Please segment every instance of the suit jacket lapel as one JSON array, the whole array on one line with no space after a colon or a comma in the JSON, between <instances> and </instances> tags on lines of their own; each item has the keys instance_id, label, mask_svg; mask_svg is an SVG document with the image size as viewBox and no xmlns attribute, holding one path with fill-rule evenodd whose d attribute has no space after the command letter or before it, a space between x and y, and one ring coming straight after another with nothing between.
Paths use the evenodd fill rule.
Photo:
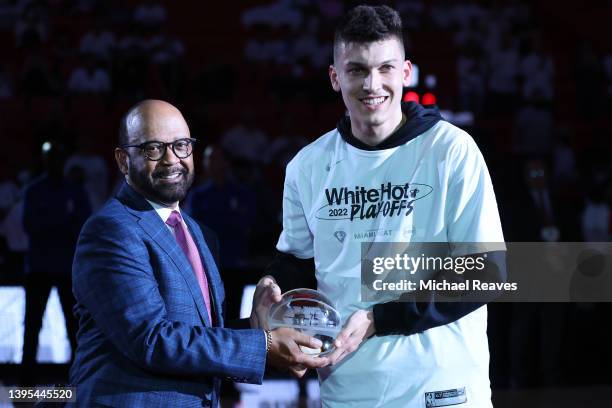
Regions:
<instances>
[{"instance_id":1,"label":"suit jacket lapel","mask_svg":"<svg viewBox=\"0 0 612 408\"><path fill-rule=\"evenodd\" d=\"M183 212L183 217L199 250L211 291L213 302L213 313L221 328L223 325L223 319L221 307L222 303L221 289L223 284L217 267L211 252L206 243L200 228L194 220L185 213Z\"/></svg>"},{"instance_id":2,"label":"suit jacket lapel","mask_svg":"<svg viewBox=\"0 0 612 408\"><path fill-rule=\"evenodd\" d=\"M135 215L139 218L138 222L141 227L162 249L174 263L185 280L197 307L200 317L206 326L211 326L202 294L194 272L187 258L173 236L171 232L156 212L147 201L132 189L129 185L125 184L121 189L117 195L118 199L130 207Z\"/></svg>"}]
</instances>

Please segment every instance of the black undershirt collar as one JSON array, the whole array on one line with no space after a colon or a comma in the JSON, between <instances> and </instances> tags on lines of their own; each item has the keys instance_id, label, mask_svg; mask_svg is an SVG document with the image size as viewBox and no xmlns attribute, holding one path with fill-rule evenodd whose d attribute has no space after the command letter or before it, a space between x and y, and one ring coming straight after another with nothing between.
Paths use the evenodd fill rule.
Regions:
<instances>
[{"instance_id":1,"label":"black undershirt collar","mask_svg":"<svg viewBox=\"0 0 612 408\"><path fill-rule=\"evenodd\" d=\"M377 145L371 146L364 143L355 137L352 133L350 121L350 117L346 115L339 120L337 127L343 139L349 144L359 149L370 151L382 150L396 147L404 144L433 127L442 118L437 107L434 105L423 106L414 102L402 103L402 111L406 119L405 123L398 128L387 138Z\"/></svg>"}]
</instances>

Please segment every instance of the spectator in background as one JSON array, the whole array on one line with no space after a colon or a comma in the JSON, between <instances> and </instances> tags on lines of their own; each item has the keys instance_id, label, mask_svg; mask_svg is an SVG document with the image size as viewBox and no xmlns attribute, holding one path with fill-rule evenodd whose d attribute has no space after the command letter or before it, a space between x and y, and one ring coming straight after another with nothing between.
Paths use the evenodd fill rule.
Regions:
<instances>
[{"instance_id":1,"label":"spectator in background","mask_svg":"<svg viewBox=\"0 0 612 408\"><path fill-rule=\"evenodd\" d=\"M604 67L606 78L606 91L607 107L609 112L612 113L612 54L608 54L604 59Z\"/></svg>"},{"instance_id":2,"label":"spectator in background","mask_svg":"<svg viewBox=\"0 0 612 408\"><path fill-rule=\"evenodd\" d=\"M3 220L10 209L17 200L20 194L19 189L17 185L12 178L12 175L5 173L0 174L0 221Z\"/></svg>"},{"instance_id":3,"label":"spectator in background","mask_svg":"<svg viewBox=\"0 0 612 408\"><path fill-rule=\"evenodd\" d=\"M104 68L100 66L92 56L84 56L84 63L77 67L73 70L68 81L68 90L73 94L104 94L110 92L111 88L111 80L108 71Z\"/></svg>"},{"instance_id":4,"label":"spectator in background","mask_svg":"<svg viewBox=\"0 0 612 408\"><path fill-rule=\"evenodd\" d=\"M133 25L133 3L120 0L103 0L98 3L95 13L95 19L99 20L104 22L105 27L113 28L118 27L125 27Z\"/></svg>"},{"instance_id":5,"label":"spectator in background","mask_svg":"<svg viewBox=\"0 0 612 408\"><path fill-rule=\"evenodd\" d=\"M118 52L129 53L142 53L146 52L147 42L141 30L135 25L131 25L127 28L127 32L121 37L117 44Z\"/></svg>"},{"instance_id":6,"label":"spectator in background","mask_svg":"<svg viewBox=\"0 0 612 408\"><path fill-rule=\"evenodd\" d=\"M326 24L332 23L332 24L340 18L341 18L345 11L344 6L344 2L341 0L314 0L319 14L323 19Z\"/></svg>"},{"instance_id":7,"label":"spectator in background","mask_svg":"<svg viewBox=\"0 0 612 408\"><path fill-rule=\"evenodd\" d=\"M526 39L520 60L519 73L522 83L522 96L524 100L531 100L535 98L540 98L547 102L552 102L554 95L554 78L555 70L554 61L551 56L544 53L542 49L542 43L539 34L535 33Z\"/></svg>"},{"instance_id":8,"label":"spectator in background","mask_svg":"<svg viewBox=\"0 0 612 408\"><path fill-rule=\"evenodd\" d=\"M43 56L41 48L37 46L31 48L25 60L22 70L20 81L20 87L25 97L27 105L32 98L39 96L49 96L58 95L61 90L61 81L58 73L56 69L52 69L47 59Z\"/></svg>"},{"instance_id":9,"label":"spectator in background","mask_svg":"<svg viewBox=\"0 0 612 408\"><path fill-rule=\"evenodd\" d=\"M147 45L148 51L148 55L150 55L153 74L159 88L159 93L170 97L174 99L181 90L184 76L183 74L185 47L182 41L177 37L169 34L165 28L161 28L158 33L150 39Z\"/></svg>"},{"instance_id":10,"label":"spectator in background","mask_svg":"<svg viewBox=\"0 0 612 408\"><path fill-rule=\"evenodd\" d=\"M319 20L316 16L312 16L304 20L292 44L292 60L296 62L302 59L311 59L312 56L317 54L319 45L317 42L317 34L319 30Z\"/></svg>"},{"instance_id":11,"label":"spectator in background","mask_svg":"<svg viewBox=\"0 0 612 408\"><path fill-rule=\"evenodd\" d=\"M289 40L282 38L272 38L272 30L269 26L257 25L254 29L245 46L244 53L247 60L251 62L263 63L263 64L282 60L287 56L289 47Z\"/></svg>"},{"instance_id":12,"label":"spectator in background","mask_svg":"<svg viewBox=\"0 0 612 408\"><path fill-rule=\"evenodd\" d=\"M463 29L473 24L473 21L481 21L486 20L487 16L486 10L481 7L476 0L463 0L465 1L454 2L453 13L455 25L460 28Z\"/></svg>"},{"instance_id":13,"label":"spectator in background","mask_svg":"<svg viewBox=\"0 0 612 408\"><path fill-rule=\"evenodd\" d=\"M502 19L509 22L510 26L511 26L518 30L524 29L528 27L532 21L532 11L530 8L530 2L522 0L507 0L499 3Z\"/></svg>"},{"instance_id":14,"label":"spectator in background","mask_svg":"<svg viewBox=\"0 0 612 408\"><path fill-rule=\"evenodd\" d=\"M611 235L610 204L609 206L612 191L610 181L603 183L594 183L591 187L587 198L585 207L581 217L581 225L583 240L589 242L607 242L611 240Z\"/></svg>"},{"instance_id":15,"label":"spectator in background","mask_svg":"<svg viewBox=\"0 0 612 408\"><path fill-rule=\"evenodd\" d=\"M522 231L515 239L519 241L532 242L544 241L547 242L555 242L560 240L560 231L557 225L556 218L556 207L552 193L549 187L549 178L547 165L544 160L534 155L533 158L526 159L523 170L524 182L524 188L520 191L516 208L518 216L516 222L520 219L524 220L520 222Z\"/></svg>"},{"instance_id":16,"label":"spectator in background","mask_svg":"<svg viewBox=\"0 0 612 408\"><path fill-rule=\"evenodd\" d=\"M520 108L516 113L514 120L514 146L517 151L522 157L533 156L546 157L550 156L552 150L553 140L554 120L552 111L550 107L542 94L536 89L533 94L531 99L524 101Z\"/></svg>"},{"instance_id":17,"label":"spectator in background","mask_svg":"<svg viewBox=\"0 0 612 408\"><path fill-rule=\"evenodd\" d=\"M562 377L562 349L568 312L567 305L560 303L513 303L509 331L510 341L509 345L510 361L510 385L515 388L522 388L535 385L544 385L551 386L558 385ZM561 230L559 211L560 203L556 202L548 183L548 169L544 159L536 157L525 159L523 167L523 184L517 193L512 211L514 218L508 231L512 241L531 242L555 242L567 239L566 230Z\"/></svg>"},{"instance_id":18,"label":"spectator in background","mask_svg":"<svg viewBox=\"0 0 612 408\"><path fill-rule=\"evenodd\" d=\"M19 276L23 271L23 265L24 255L29 246L28 239L23 226L23 193L25 186L30 181L30 172L26 170L21 170L16 174L17 188L17 195L13 197L12 204L7 208L6 213L0 225L0 236L3 236L7 247L5 266L7 272L14 276ZM13 190L10 186L8 190ZM14 191L8 194L14 194Z\"/></svg>"},{"instance_id":19,"label":"spectator in background","mask_svg":"<svg viewBox=\"0 0 612 408\"><path fill-rule=\"evenodd\" d=\"M466 26L463 27L454 34L453 39L456 48L461 52L470 49L476 48L481 49L482 38L485 38L485 26L483 21L475 17L473 17Z\"/></svg>"},{"instance_id":20,"label":"spectator in background","mask_svg":"<svg viewBox=\"0 0 612 408\"><path fill-rule=\"evenodd\" d=\"M302 15L299 9L297 8L292 0L279 0L270 4L261 5L245 10L242 15L241 20L243 25L247 28L257 25L263 25L273 27L288 26L295 30L300 26L302 19Z\"/></svg>"},{"instance_id":21,"label":"spectator in background","mask_svg":"<svg viewBox=\"0 0 612 408\"><path fill-rule=\"evenodd\" d=\"M39 46L41 44L45 43L48 37L48 25L44 17L44 11L41 5L36 2L31 2L25 6L21 15L14 28L16 43L17 48L30 48Z\"/></svg>"},{"instance_id":22,"label":"spectator in background","mask_svg":"<svg viewBox=\"0 0 612 408\"><path fill-rule=\"evenodd\" d=\"M562 186L570 184L577 180L577 176L576 161L574 151L571 146L570 141L569 129L564 126L558 126L556 133L556 137L555 144L553 148L553 171L552 173L554 184L563 188Z\"/></svg>"},{"instance_id":23,"label":"spectator in background","mask_svg":"<svg viewBox=\"0 0 612 408\"><path fill-rule=\"evenodd\" d=\"M274 172L280 177L281 187L284 180L284 169L291 159L304 147L309 144L309 140L302 134L301 126L295 126L299 121L299 114L294 112L287 112L279 120L279 130L266 146L262 158L262 162L266 165L270 165L274 167ZM272 184L269 179L267 178L268 184Z\"/></svg>"},{"instance_id":24,"label":"spectator in background","mask_svg":"<svg viewBox=\"0 0 612 408\"><path fill-rule=\"evenodd\" d=\"M187 207L190 214L197 220L217 232L220 245L220 263L222 268L243 269L249 267L249 245L252 232L251 228L257 215L255 194L247 186L242 184L233 176L230 163L222 149L215 146L210 146L205 149L202 162L206 180L200 185L192 189L187 199Z\"/></svg>"},{"instance_id":25,"label":"spectator in background","mask_svg":"<svg viewBox=\"0 0 612 408\"><path fill-rule=\"evenodd\" d=\"M66 152L64 146L59 143L47 141L42 145L45 173L27 187L24 194L23 224L29 239L29 248L26 255L26 273L25 278L26 302L24 343L22 363L22 384L32 384L34 380L38 335L41 327L43 315L50 291L53 286L57 287L64 314L68 336L74 353L76 345L76 323L71 311L75 303L72 293L71 278L72 261L78 235L81 227L91 212L86 193L82 186L66 179L63 175Z\"/></svg>"},{"instance_id":26,"label":"spectator in background","mask_svg":"<svg viewBox=\"0 0 612 408\"><path fill-rule=\"evenodd\" d=\"M57 33L57 34L54 38L54 40L51 45L51 57L55 66L71 66L74 60L78 54L78 50L75 49L73 42L68 33Z\"/></svg>"},{"instance_id":27,"label":"spectator in background","mask_svg":"<svg viewBox=\"0 0 612 408\"><path fill-rule=\"evenodd\" d=\"M64 169L64 174L67 178L74 168L79 168L83 173L83 184L88 196L92 211L96 211L108 199L108 167L106 161L98 154L96 154L93 144L92 136L88 134L86 135L81 134L77 140L77 151L67 159Z\"/></svg>"},{"instance_id":28,"label":"spectator in background","mask_svg":"<svg viewBox=\"0 0 612 408\"><path fill-rule=\"evenodd\" d=\"M397 0L395 6L395 8L398 12L402 18L403 23L405 28L410 31L416 30L420 30L422 25L424 10L425 9L423 0L403 0L401 1Z\"/></svg>"},{"instance_id":29,"label":"spectator in background","mask_svg":"<svg viewBox=\"0 0 612 408\"><path fill-rule=\"evenodd\" d=\"M9 251L6 234L4 230L4 222L13 206L18 201L20 192L17 185L13 179L13 173L7 170L4 166L1 172L0 170L0 276L5 269ZM5 166L7 162L7 155L4 151L0 153L0 163Z\"/></svg>"},{"instance_id":30,"label":"spectator in background","mask_svg":"<svg viewBox=\"0 0 612 408\"><path fill-rule=\"evenodd\" d=\"M434 27L443 30L448 30L454 25L452 9L453 1L449 0L441 0L436 2L431 5L430 14L431 19Z\"/></svg>"},{"instance_id":31,"label":"spectator in background","mask_svg":"<svg viewBox=\"0 0 612 408\"><path fill-rule=\"evenodd\" d=\"M18 14L17 15L16 5L14 5L12 1L0 1L0 30L7 31L14 27L13 26Z\"/></svg>"},{"instance_id":32,"label":"spectator in background","mask_svg":"<svg viewBox=\"0 0 612 408\"><path fill-rule=\"evenodd\" d=\"M129 25L127 33L120 39L117 45L116 58L113 65L113 79L114 91L133 97L137 98L144 93L145 84L147 79L148 66L147 43L138 27L133 24Z\"/></svg>"},{"instance_id":33,"label":"spectator in background","mask_svg":"<svg viewBox=\"0 0 612 408\"><path fill-rule=\"evenodd\" d=\"M75 0L74 2L73 0L73 5L74 11L85 14L92 13L95 9L99 7L102 2L101 0Z\"/></svg>"},{"instance_id":34,"label":"spectator in background","mask_svg":"<svg viewBox=\"0 0 612 408\"><path fill-rule=\"evenodd\" d=\"M268 143L268 137L264 131L257 126L255 114L252 110L246 108L241 111L241 121L225 133L221 139L221 147L232 157L245 160L251 163L257 163L261 161L264 150Z\"/></svg>"},{"instance_id":35,"label":"spectator in background","mask_svg":"<svg viewBox=\"0 0 612 408\"><path fill-rule=\"evenodd\" d=\"M486 67L483 61L481 48L472 45L464 48L457 58L457 69L459 105L459 109L463 111L471 111L475 113L480 113L483 109L486 92Z\"/></svg>"},{"instance_id":36,"label":"spectator in background","mask_svg":"<svg viewBox=\"0 0 612 408\"><path fill-rule=\"evenodd\" d=\"M5 64L0 64L0 100L10 99L13 95L13 86L11 76Z\"/></svg>"},{"instance_id":37,"label":"spectator in background","mask_svg":"<svg viewBox=\"0 0 612 408\"><path fill-rule=\"evenodd\" d=\"M153 30L159 27L161 27L166 20L167 16L167 12L165 6L160 2L156 0L145 0L134 9L133 19L137 24L144 28Z\"/></svg>"},{"instance_id":38,"label":"spectator in background","mask_svg":"<svg viewBox=\"0 0 612 408\"><path fill-rule=\"evenodd\" d=\"M147 44L147 48L151 55L152 62L156 64L171 64L181 59L185 53L185 47L182 41L177 37L169 34L165 28L161 28L159 32L150 39Z\"/></svg>"},{"instance_id":39,"label":"spectator in background","mask_svg":"<svg viewBox=\"0 0 612 408\"><path fill-rule=\"evenodd\" d=\"M504 15L504 11L500 3L494 3L487 13L487 18L480 22L484 25L485 35L481 40L481 44L487 55L495 52L500 49L501 41L506 32L511 32L512 28L511 24Z\"/></svg>"},{"instance_id":40,"label":"spectator in background","mask_svg":"<svg viewBox=\"0 0 612 408\"><path fill-rule=\"evenodd\" d=\"M599 117L601 111L605 81L603 64L597 51L591 42L587 40L581 40L574 51L572 72L576 89L576 106L580 114L585 118L593 119Z\"/></svg>"},{"instance_id":41,"label":"spectator in background","mask_svg":"<svg viewBox=\"0 0 612 408\"><path fill-rule=\"evenodd\" d=\"M491 52L489 56L488 66L489 76L488 87L489 95L487 103L491 113L500 114L504 114L513 113L517 103L518 89L518 85L517 78L518 74L519 58L517 50L510 32L504 32L501 38L500 49Z\"/></svg>"},{"instance_id":42,"label":"spectator in background","mask_svg":"<svg viewBox=\"0 0 612 408\"><path fill-rule=\"evenodd\" d=\"M304 21L304 24L291 45L292 51L292 59L295 65L299 65L301 61L305 65L319 70L328 64L332 54L332 47L330 43L319 41L320 31L319 20L315 16Z\"/></svg>"},{"instance_id":43,"label":"spectator in background","mask_svg":"<svg viewBox=\"0 0 612 408\"><path fill-rule=\"evenodd\" d=\"M94 25L93 29L84 34L81 38L79 48L79 52L84 55L88 55L93 56L98 59L108 61L110 58L116 43L115 35L109 30L104 28L101 21L97 20Z\"/></svg>"},{"instance_id":44,"label":"spectator in background","mask_svg":"<svg viewBox=\"0 0 612 408\"><path fill-rule=\"evenodd\" d=\"M609 178L612 172L612 148L610 145L610 138L608 129L602 127L600 128L595 128L590 138L590 142L585 149L581 152L580 170L583 180L588 180L591 184L604 185Z\"/></svg>"}]
</instances>

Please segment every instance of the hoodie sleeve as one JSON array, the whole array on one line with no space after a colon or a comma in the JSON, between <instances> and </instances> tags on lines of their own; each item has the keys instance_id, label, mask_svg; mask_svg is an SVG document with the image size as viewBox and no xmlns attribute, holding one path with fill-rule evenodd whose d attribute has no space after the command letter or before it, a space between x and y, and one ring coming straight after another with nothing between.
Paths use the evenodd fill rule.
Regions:
<instances>
[{"instance_id":1,"label":"hoodie sleeve","mask_svg":"<svg viewBox=\"0 0 612 408\"><path fill-rule=\"evenodd\" d=\"M507 282L507 277L504 239L495 197L490 176L483 157L474 141L467 133L458 130L456 136L446 152L445 160L448 164L447 189L445 212L446 235L451 247L460 248L459 252L451 253L455 256L486 256L486 269L477 273L485 273L487 282ZM473 296L474 301L450 302L439 301L436 291L423 291L416 294L406 294L402 301L378 304L374 306L373 311L377 335L396 334L408 335L421 332L431 328L451 323L474 311L497 297L501 293L493 291L485 295L481 293ZM490 251L469 250L484 247L495 248ZM481 276L472 276L475 280ZM472 279L468 274L465 279ZM455 246L451 243L462 243Z\"/></svg>"}]
</instances>

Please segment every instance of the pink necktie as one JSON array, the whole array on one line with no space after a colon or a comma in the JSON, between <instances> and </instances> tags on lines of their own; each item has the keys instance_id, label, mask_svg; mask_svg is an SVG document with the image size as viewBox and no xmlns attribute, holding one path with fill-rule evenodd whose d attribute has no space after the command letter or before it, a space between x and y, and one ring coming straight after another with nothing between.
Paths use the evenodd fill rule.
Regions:
<instances>
[{"instance_id":1,"label":"pink necktie","mask_svg":"<svg viewBox=\"0 0 612 408\"><path fill-rule=\"evenodd\" d=\"M177 211L172 211L166 222L169 225L174 229L176 239L186 256L194 271L202 293L211 325L212 325L210 298L208 287L208 283L205 271L196 245L182 220L181 214Z\"/></svg>"}]
</instances>

